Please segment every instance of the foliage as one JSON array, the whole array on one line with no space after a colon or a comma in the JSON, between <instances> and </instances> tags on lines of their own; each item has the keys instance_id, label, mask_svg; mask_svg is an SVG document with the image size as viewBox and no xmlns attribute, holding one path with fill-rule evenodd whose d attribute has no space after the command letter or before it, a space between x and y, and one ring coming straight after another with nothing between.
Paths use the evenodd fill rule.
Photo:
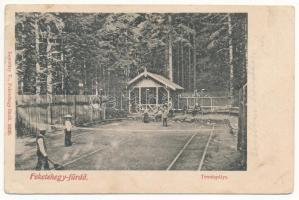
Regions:
<instances>
[{"instance_id":1,"label":"foliage","mask_svg":"<svg viewBox=\"0 0 299 200\"><path fill-rule=\"evenodd\" d=\"M247 14L208 13L78 13L16 13L16 60L18 79L19 93L26 94L94 94L101 89L105 94L114 96L125 94L127 81L142 72L145 67L150 71L167 77L169 68L169 56L172 56L174 82L178 83L188 91L198 89L229 91L230 83L233 83L234 89L239 89L246 81L247 21ZM229 50L230 43L233 49L233 54L230 59ZM230 76L230 67L233 67L233 77ZM229 22L232 28L232 33L228 32ZM169 52L169 45L172 45L172 52ZM227 21L230 16L231 22Z\"/></svg>"}]
</instances>

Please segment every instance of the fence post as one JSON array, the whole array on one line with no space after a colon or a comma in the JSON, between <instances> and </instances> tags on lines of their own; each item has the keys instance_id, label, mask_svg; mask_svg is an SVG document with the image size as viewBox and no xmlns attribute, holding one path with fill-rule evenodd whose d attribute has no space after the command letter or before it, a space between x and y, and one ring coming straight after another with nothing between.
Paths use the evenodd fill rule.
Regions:
<instances>
[{"instance_id":1,"label":"fence post","mask_svg":"<svg viewBox=\"0 0 299 200\"><path fill-rule=\"evenodd\" d=\"M245 91L247 89L241 88L239 91L239 122L238 139L238 146L237 144L238 150L240 150L242 153L246 153L246 136L247 132L246 128L247 118L245 111L246 113L246 103L245 105L246 100Z\"/></svg>"},{"instance_id":2,"label":"fence post","mask_svg":"<svg viewBox=\"0 0 299 200\"><path fill-rule=\"evenodd\" d=\"M104 102L103 104L103 120L107 119L106 118L106 107Z\"/></svg>"},{"instance_id":3,"label":"fence post","mask_svg":"<svg viewBox=\"0 0 299 200\"><path fill-rule=\"evenodd\" d=\"M39 95L37 95L36 98L36 110L35 108L36 116L36 122L35 127L36 125L35 130L37 134L38 130L38 123L39 125L40 121L39 117L40 119L39 114L40 116L39 112L40 114L39 109L39 105L40 107L39 102Z\"/></svg>"},{"instance_id":4,"label":"fence post","mask_svg":"<svg viewBox=\"0 0 299 200\"><path fill-rule=\"evenodd\" d=\"M128 105L129 103L128 108L129 114L131 114L131 97L130 93L131 93L130 89L128 89ZM103 108L102 111L104 112Z\"/></svg>"},{"instance_id":5,"label":"fence post","mask_svg":"<svg viewBox=\"0 0 299 200\"><path fill-rule=\"evenodd\" d=\"M51 104L53 104L51 99L50 106L50 125L53 125L53 105Z\"/></svg>"},{"instance_id":6,"label":"fence post","mask_svg":"<svg viewBox=\"0 0 299 200\"><path fill-rule=\"evenodd\" d=\"M93 102L93 98L91 95L89 98L90 114L90 118L91 124L93 121L93 104L92 100Z\"/></svg>"},{"instance_id":7,"label":"fence post","mask_svg":"<svg viewBox=\"0 0 299 200\"><path fill-rule=\"evenodd\" d=\"M77 116L76 109L76 95L74 95L74 122L76 126L76 114Z\"/></svg>"}]
</instances>

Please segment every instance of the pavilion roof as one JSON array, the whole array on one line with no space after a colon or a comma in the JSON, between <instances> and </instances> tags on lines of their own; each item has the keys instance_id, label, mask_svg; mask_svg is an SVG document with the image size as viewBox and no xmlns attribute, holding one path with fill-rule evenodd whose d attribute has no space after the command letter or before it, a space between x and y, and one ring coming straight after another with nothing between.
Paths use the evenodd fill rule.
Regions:
<instances>
[{"instance_id":1,"label":"pavilion roof","mask_svg":"<svg viewBox=\"0 0 299 200\"><path fill-rule=\"evenodd\" d=\"M134 83L138 81L143 78L149 77L163 85L173 90L183 90L184 88L173 82L166 78L161 75L159 75L154 73L148 72L145 68L144 72L143 72L135 77L136 78L131 79L128 83L129 86Z\"/></svg>"}]
</instances>

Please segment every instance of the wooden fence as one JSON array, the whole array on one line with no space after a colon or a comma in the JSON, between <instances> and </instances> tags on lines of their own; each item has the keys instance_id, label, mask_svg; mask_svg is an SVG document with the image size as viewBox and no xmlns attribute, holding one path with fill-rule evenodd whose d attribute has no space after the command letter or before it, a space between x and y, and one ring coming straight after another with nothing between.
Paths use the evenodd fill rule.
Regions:
<instances>
[{"instance_id":1,"label":"wooden fence","mask_svg":"<svg viewBox=\"0 0 299 200\"><path fill-rule=\"evenodd\" d=\"M50 125L62 126L64 122L64 116L68 114L72 115L72 120L74 124L78 124L91 123L107 119L122 117L125 115L124 109L120 110L116 107L119 105L114 98L109 97L104 100L98 96L92 95L56 95L51 97L46 95L18 95L16 99L16 119L17 121L16 126L17 134L22 135L35 134L40 126L45 126L49 128Z\"/></svg>"},{"instance_id":2,"label":"wooden fence","mask_svg":"<svg viewBox=\"0 0 299 200\"><path fill-rule=\"evenodd\" d=\"M17 134L22 135L35 134L37 130L40 126L47 126L48 128L52 125L58 126L62 126L64 122L64 116L68 114L72 115L72 122L77 125L96 122L107 119L119 118L126 117L128 110L128 99L123 95L116 97L100 97L93 95L56 95L52 96L42 95L18 95L16 98L16 111L17 121L16 126ZM196 104L200 106L204 110L213 112L230 110L232 107L232 99L229 97L205 97L183 96L178 96L172 99L172 106L174 110L182 111L185 110L192 110Z\"/></svg>"}]
</instances>

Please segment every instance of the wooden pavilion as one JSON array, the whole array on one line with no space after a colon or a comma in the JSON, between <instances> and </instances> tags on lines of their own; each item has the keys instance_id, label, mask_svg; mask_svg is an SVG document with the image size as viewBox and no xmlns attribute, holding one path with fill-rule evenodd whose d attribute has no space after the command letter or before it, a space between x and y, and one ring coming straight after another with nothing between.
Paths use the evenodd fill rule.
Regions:
<instances>
[{"instance_id":1,"label":"wooden pavilion","mask_svg":"<svg viewBox=\"0 0 299 200\"><path fill-rule=\"evenodd\" d=\"M180 86L166 78L160 75L154 73L148 72L145 67L144 72L140 74L128 82L129 111L129 113L142 113L146 112L153 113L158 112L165 104L168 105L168 108L171 109L173 104L172 99L176 97L184 88Z\"/></svg>"}]
</instances>

